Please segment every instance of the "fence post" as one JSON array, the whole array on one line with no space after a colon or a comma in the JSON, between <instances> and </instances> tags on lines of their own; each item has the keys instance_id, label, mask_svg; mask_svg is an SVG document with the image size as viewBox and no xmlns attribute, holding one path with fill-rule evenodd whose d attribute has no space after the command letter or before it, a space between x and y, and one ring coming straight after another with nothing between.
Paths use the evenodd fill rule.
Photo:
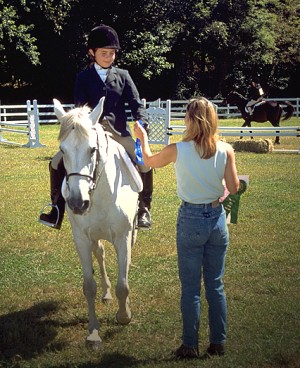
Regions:
<instances>
[{"instance_id":1,"label":"fence post","mask_svg":"<svg viewBox=\"0 0 300 368\"><path fill-rule=\"evenodd\" d=\"M1 102L0 104L0 126L1 128L2 116L2 111ZM3 141L1 129L0 132L0 142Z\"/></svg>"},{"instance_id":2,"label":"fence post","mask_svg":"<svg viewBox=\"0 0 300 368\"><path fill-rule=\"evenodd\" d=\"M2 116L2 109L3 111L3 122L5 123L7 121L6 114L6 110L4 107L3 110L0 103L0 126L1 128ZM7 139L6 139L2 137L2 133L0 130L0 142L7 142Z\"/></svg>"},{"instance_id":3,"label":"fence post","mask_svg":"<svg viewBox=\"0 0 300 368\"><path fill-rule=\"evenodd\" d=\"M34 121L32 127L34 129L33 131L31 130L33 133L31 139L34 143L33 145L35 148L38 147L45 147L45 145L41 144L39 140L39 113L38 106L36 98L34 101L33 99L33 105Z\"/></svg>"},{"instance_id":4,"label":"fence post","mask_svg":"<svg viewBox=\"0 0 300 368\"><path fill-rule=\"evenodd\" d=\"M23 147L36 148L41 147L45 147L45 145L41 144L39 141L39 113L38 109L37 100L33 100L33 109L32 111L31 105L31 101L27 99L27 120L29 133L28 142L27 144L23 145Z\"/></svg>"},{"instance_id":5,"label":"fence post","mask_svg":"<svg viewBox=\"0 0 300 368\"><path fill-rule=\"evenodd\" d=\"M169 99L167 100L166 101L166 119L167 123L166 132L169 132L169 128L171 124L171 100ZM167 145L170 144L170 135L166 134L166 140L165 144Z\"/></svg>"},{"instance_id":6,"label":"fence post","mask_svg":"<svg viewBox=\"0 0 300 368\"><path fill-rule=\"evenodd\" d=\"M31 122L31 113L32 115L31 106L31 101L29 100L27 100L26 103L27 122L28 134L28 142L25 144L21 146L24 147L31 147L30 142L30 138Z\"/></svg>"}]
</instances>

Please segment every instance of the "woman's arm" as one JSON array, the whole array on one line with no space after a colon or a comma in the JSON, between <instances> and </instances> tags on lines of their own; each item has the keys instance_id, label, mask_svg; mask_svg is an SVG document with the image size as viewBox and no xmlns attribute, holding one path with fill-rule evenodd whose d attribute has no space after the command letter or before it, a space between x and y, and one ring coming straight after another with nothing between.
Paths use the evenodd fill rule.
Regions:
<instances>
[{"instance_id":1,"label":"woman's arm","mask_svg":"<svg viewBox=\"0 0 300 368\"><path fill-rule=\"evenodd\" d=\"M239 189L239 179L237 175L237 171L235 161L235 156L234 151L231 145L227 144L227 161L225 169L224 177L226 184L226 186L230 194L236 194Z\"/></svg>"},{"instance_id":2,"label":"woman's arm","mask_svg":"<svg viewBox=\"0 0 300 368\"><path fill-rule=\"evenodd\" d=\"M145 165L154 168L158 168L163 167L167 165L172 162L175 162L177 157L177 149L176 144L171 144L165 147L159 152L153 155L149 146L147 133L143 127L137 122L134 125L134 132L137 138L139 138L141 142L141 146L143 155L143 160Z\"/></svg>"}]
</instances>

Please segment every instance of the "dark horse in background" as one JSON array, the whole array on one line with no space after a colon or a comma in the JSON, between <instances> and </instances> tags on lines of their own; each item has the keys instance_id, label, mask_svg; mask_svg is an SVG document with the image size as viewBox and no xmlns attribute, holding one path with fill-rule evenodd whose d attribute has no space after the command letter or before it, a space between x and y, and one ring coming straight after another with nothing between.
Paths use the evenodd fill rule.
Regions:
<instances>
[{"instance_id":1,"label":"dark horse in background","mask_svg":"<svg viewBox=\"0 0 300 368\"><path fill-rule=\"evenodd\" d=\"M242 127L251 127L251 121L258 122L264 122L269 121L275 127L279 127L280 121L282 117L283 111L285 114L282 120L287 120L293 115L294 109L293 105L290 102L286 101L279 102L275 101L267 101L265 100L257 105L254 109L252 115L249 115L245 108L248 101L249 100L237 92L231 91L224 100L222 104L228 104L237 106L244 120ZM280 144L279 136L276 135L275 144ZM285 107L282 106L285 105Z\"/></svg>"}]
</instances>

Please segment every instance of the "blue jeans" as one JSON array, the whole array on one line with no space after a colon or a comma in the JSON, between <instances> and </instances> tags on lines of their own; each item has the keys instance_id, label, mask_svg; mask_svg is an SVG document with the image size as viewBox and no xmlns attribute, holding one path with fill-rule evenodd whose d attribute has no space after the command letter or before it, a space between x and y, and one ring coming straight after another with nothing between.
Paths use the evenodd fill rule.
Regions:
<instances>
[{"instance_id":1,"label":"blue jeans","mask_svg":"<svg viewBox=\"0 0 300 368\"><path fill-rule=\"evenodd\" d=\"M214 208L210 204L206 205L201 204L197 205L184 202L183 201L178 211L177 228L177 244L179 276L181 284L181 308L183 328L182 341L184 345L191 347L198 347L198 334L200 319L200 292L202 271L208 305L210 336L210 343L217 344L223 344L226 338L226 298L222 279L225 267L225 259L227 246L229 242L229 235L226 220L225 210L221 204Z\"/></svg>"}]
</instances>

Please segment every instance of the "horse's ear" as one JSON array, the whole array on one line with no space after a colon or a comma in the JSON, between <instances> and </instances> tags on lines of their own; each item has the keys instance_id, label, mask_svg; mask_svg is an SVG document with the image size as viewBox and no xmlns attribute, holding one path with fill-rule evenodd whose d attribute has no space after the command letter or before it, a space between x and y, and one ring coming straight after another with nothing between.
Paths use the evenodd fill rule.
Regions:
<instances>
[{"instance_id":1,"label":"horse's ear","mask_svg":"<svg viewBox=\"0 0 300 368\"><path fill-rule=\"evenodd\" d=\"M60 102L60 101L56 100L58 99L53 99L54 106L54 110L56 117L57 115L57 117L59 121L61 117L62 118L65 114L65 111L63 107Z\"/></svg>"},{"instance_id":2,"label":"horse's ear","mask_svg":"<svg viewBox=\"0 0 300 368\"><path fill-rule=\"evenodd\" d=\"M97 123L101 115L102 115L104 103L105 97L102 97L99 101L95 108L93 110L90 114L89 117L93 124L94 126Z\"/></svg>"}]
</instances>

